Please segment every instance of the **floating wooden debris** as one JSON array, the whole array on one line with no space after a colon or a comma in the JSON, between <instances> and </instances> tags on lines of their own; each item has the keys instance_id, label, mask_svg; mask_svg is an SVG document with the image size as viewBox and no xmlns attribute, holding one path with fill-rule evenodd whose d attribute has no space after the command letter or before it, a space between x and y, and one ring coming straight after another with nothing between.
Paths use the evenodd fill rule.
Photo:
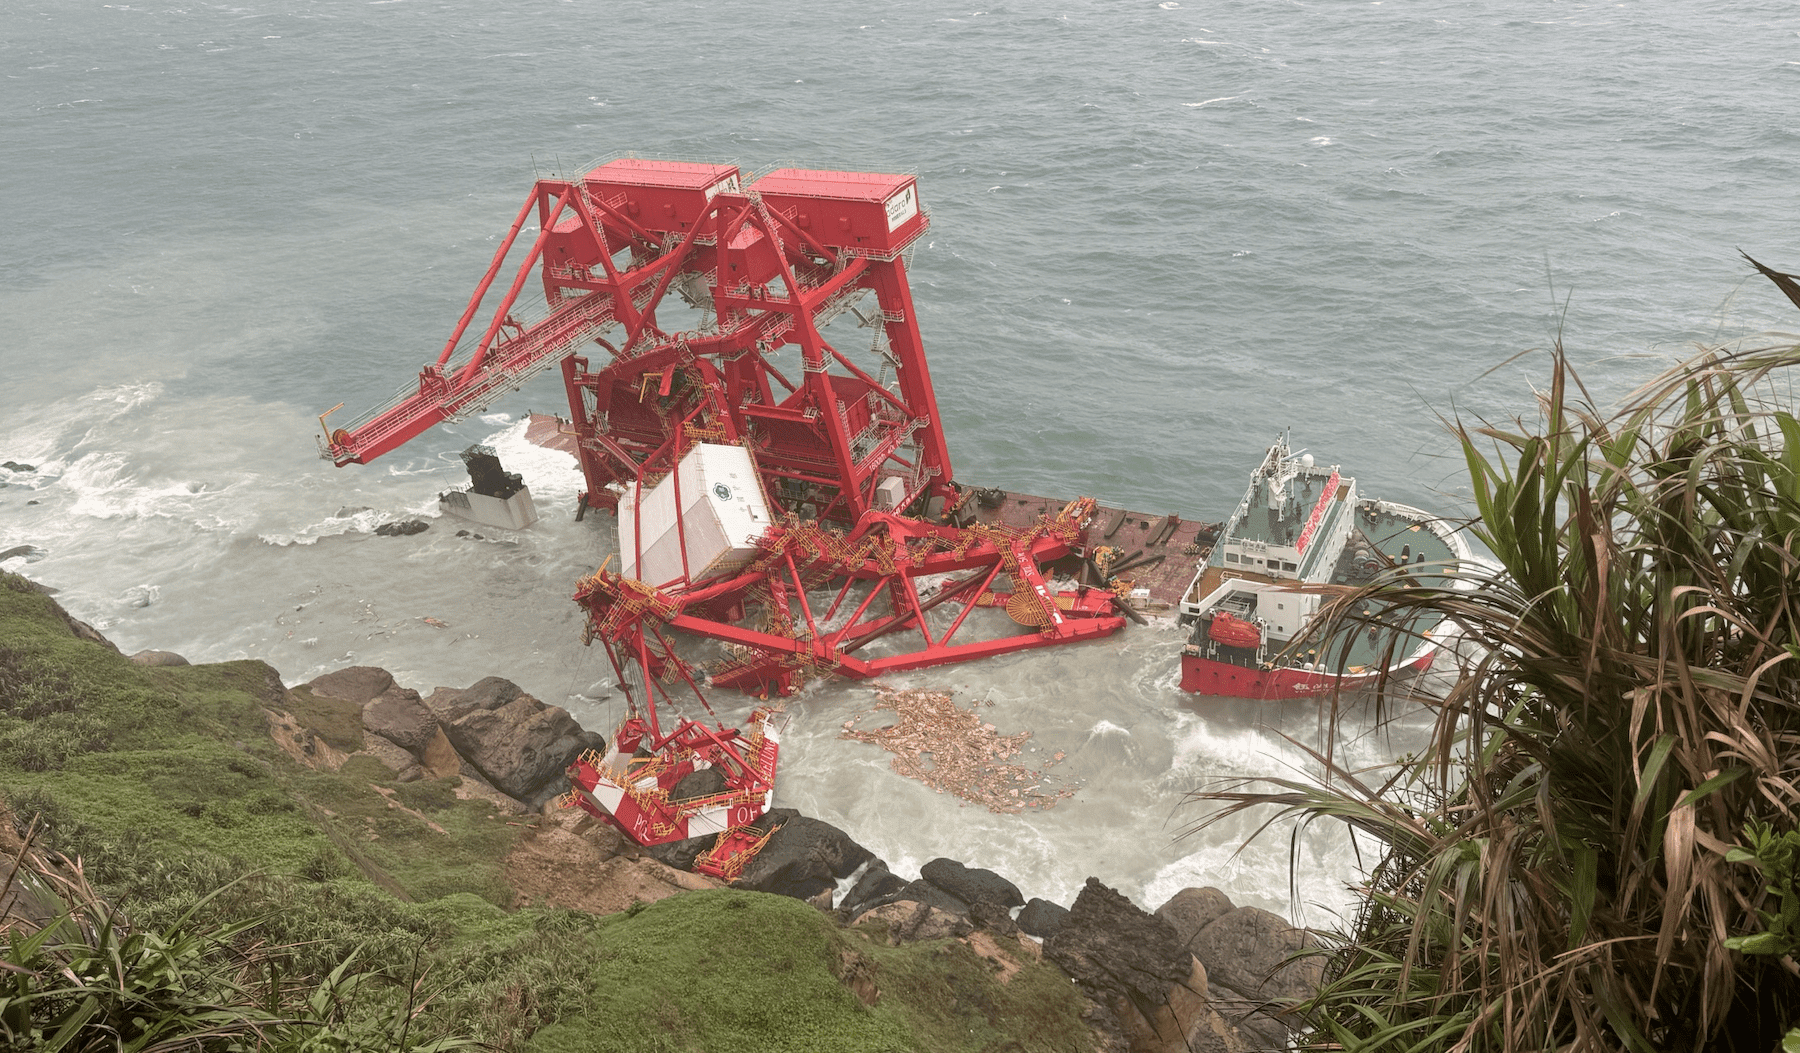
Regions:
<instances>
[{"instance_id":1,"label":"floating wooden debris","mask_svg":"<svg viewBox=\"0 0 1800 1053\"><path fill-rule=\"evenodd\" d=\"M1074 789L1053 786L1044 772L1008 762L1031 736L1031 731L1001 736L992 723L984 723L974 708L958 708L947 693L922 690L896 690L877 686L879 701L873 710L844 721L842 737L878 745L895 755L890 764L895 771L935 789L984 806L996 813L1017 813L1026 808L1052 808L1059 800L1073 796ZM899 719L894 725L863 730L856 723L883 711L893 711ZM1060 762L1065 754L1057 752L1049 764Z\"/></svg>"}]
</instances>

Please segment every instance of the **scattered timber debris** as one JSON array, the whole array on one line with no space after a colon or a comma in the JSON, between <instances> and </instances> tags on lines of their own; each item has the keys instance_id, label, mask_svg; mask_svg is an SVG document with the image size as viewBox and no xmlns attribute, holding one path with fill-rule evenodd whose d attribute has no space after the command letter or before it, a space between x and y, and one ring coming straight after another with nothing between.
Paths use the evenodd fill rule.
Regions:
<instances>
[{"instance_id":1,"label":"scattered timber debris","mask_svg":"<svg viewBox=\"0 0 1800 1053\"><path fill-rule=\"evenodd\" d=\"M878 745L895 755L890 766L900 774L1002 814L1019 812L1026 808L1052 809L1059 800L1073 796L1074 789L1049 785L1051 779L1044 772L1008 762L1031 736L1031 731L1001 736L992 723L984 723L974 707L965 710L955 705L948 693L922 690L897 690L876 686L880 700L873 709L844 722L842 737ZM890 709L900 718L894 725L866 730L856 728L858 721ZM1060 762L1065 754L1056 752L1048 764Z\"/></svg>"}]
</instances>

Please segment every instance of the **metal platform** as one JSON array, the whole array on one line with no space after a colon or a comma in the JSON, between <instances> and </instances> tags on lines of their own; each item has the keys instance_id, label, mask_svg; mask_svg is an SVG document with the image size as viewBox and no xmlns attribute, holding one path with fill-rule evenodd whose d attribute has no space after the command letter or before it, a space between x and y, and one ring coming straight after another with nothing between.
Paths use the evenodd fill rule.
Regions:
<instances>
[{"instance_id":1,"label":"metal platform","mask_svg":"<svg viewBox=\"0 0 1800 1053\"><path fill-rule=\"evenodd\" d=\"M1116 564L1125 568L1117 577L1147 594L1126 593L1126 600L1137 611L1149 617L1173 617L1183 592L1194 579L1197 565L1207 556L1220 524L1178 518L1171 530L1167 514L1146 513L1102 505L1098 507L1088 527L1088 547L1107 545L1122 550ZM989 490L987 502L976 496L967 501L961 511L963 520L1024 530L1044 516L1054 516L1070 502L1068 498L1052 498ZM576 427L565 419L547 414L532 414L527 423L526 439L535 445L576 455ZM1083 572L1079 561L1066 559L1051 569L1075 579Z\"/></svg>"}]
</instances>

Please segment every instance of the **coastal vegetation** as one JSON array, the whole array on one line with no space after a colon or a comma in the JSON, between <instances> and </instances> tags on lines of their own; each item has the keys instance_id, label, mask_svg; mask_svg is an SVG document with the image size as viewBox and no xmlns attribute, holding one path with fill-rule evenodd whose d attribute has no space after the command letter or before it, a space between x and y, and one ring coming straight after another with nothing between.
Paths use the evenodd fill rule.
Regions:
<instances>
[{"instance_id":1,"label":"coastal vegetation","mask_svg":"<svg viewBox=\"0 0 1800 1053\"><path fill-rule=\"evenodd\" d=\"M0 971L0 1048L34 1051L134 1050L433 1051L461 1048L615 1053L727 1049L853 1051L1040 1049L1081 1053L1093 1046L1077 991L1053 964L1027 959L1004 981L989 961L950 937L891 945L880 923L847 926L798 899L734 889L692 891L604 916L527 902L508 881L507 855L547 818L504 814L486 800L459 798L456 777L399 782L394 771L356 755L333 771L302 764L270 737L267 708L279 707L332 747L355 747L360 726L329 699L286 688L263 662L167 667L136 665L103 643L22 577L0 573ZM846 978L850 963L880 994L867 1005Z\"/></svg>"},{"instance_id":2,"label":"coastal vegetation","mask_svg":"<svg viewBox=\"0 0 1800 1053\"><path fill-rule=\"evenodd\" d=\"M1326 981L1307 1006L1310 1048L1383 1051L1728 1050L1759 1053L1800 1047L1800 892L1795 884L1800 768L1800 436L1790 381L1800 348L1712 349L1644 385L1614 410L1598 409L1558 345L1537 419L1499 425L1450 423L1467 463L1476 514L1468 528L1498 563L1463 569L1473 589L1421 587L1396 573L1368 587L1391 607L1449 614L1467 631L1458 678L1436 707L1429 747L1389 768L1352 771L1335 742L1366 727L1367 715L1330 702L1332 735L1316 755L1322 775L1205 793L1228 813L1271 806L1302 822L1341 821L1377 853L1352 922L1325 940ZM1365 607L1354 597L1336 605L1327 633Z\"/></svg>"}]
</instances>

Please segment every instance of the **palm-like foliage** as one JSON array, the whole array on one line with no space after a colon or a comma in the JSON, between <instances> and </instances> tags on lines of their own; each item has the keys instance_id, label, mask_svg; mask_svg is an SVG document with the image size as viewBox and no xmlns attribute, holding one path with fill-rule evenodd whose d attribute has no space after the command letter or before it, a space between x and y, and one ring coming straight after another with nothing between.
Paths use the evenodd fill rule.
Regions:
<instances>
[{"instance_id":1,"label":"palm-like foliage","mask_svg":"<svg viewBox=\"0 0 1800 1053\"><path fill-rule=\"evenodd\" d=\"M1430 750L1392 772L1351 772L1322 751L1323 780L1204 795L1238 810L1272 803L1308 821L1337 817L1382 846L1353 929L1332 945L1326 985L1310 1006L1316 1047L1385 1050L1772 1050L1800 1017L1800 971L1785 953L1743 954L1741 937L1763 931L1774 906L1768 876L1729 854L1751 821L1793 831L1800 787L1800 425L1775 387L1800 360L1800 347L1707 353L1638 390L1616 414L1597 412L1559 350L1538 421L1507 427L1451 425L1467 459L1478 517L1469 528L1499 560L1500 569L1466 568L1475 589L1422 588L1396 577L1369 589L1402 614L1419 607L1455 617L1471 642L1460 678L1437 707ZM1353 596L1335 606L1334 619L1352 619L1366 604Z\"/></svg>"},{"instance_id":2,"label":"palm-like foliage","mask_svg":"<svg viewBox=\"0 0 1800 1053\"><path fill-rule=\"evenodd\" d=\"M290 976L283 970L287 950L246 939L257 920L208 925L195 919L210 895L172 923L158 930L136 929L91 887L78 860L35 852L27 839L0 863L0 1048L28 1053L375 1053L445 1053L478 1045L463 1038L426 1039L411 1028L424 1006L417 969L399 997L372 986L394 986L388 973L363 969L354 952L323 978ZM0 807L0 823L11 826L11 817Z\"/></svg>"}]
</instances>

